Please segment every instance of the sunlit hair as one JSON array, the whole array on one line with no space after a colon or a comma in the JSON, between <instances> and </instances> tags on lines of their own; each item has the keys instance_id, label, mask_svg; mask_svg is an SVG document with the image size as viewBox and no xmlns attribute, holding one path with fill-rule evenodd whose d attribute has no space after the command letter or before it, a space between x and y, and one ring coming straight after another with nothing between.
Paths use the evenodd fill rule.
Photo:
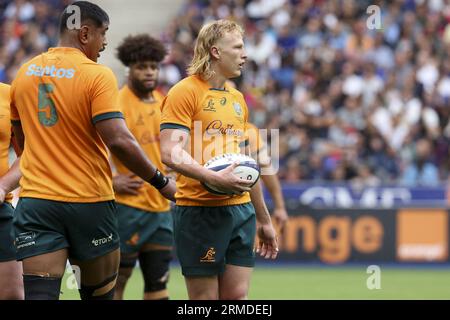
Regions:
<instances>
[{"instance_id":1,"label":"sunlit hair","mask_svg":"<svg viewBox=\"0 0 450 320\"><path fill-rule=\"evenodd\" d=\"M199 32L194 49L194 56L191 63L188 68L187 71L189 75L198 75L207 80L213 76L214 72L211 68L211 61L210 50L217 42L220 39L227 33L238 31L243 37L244 31L240 25L233 21L227 20L217 20L204 25Z\"/></svg>"}]
</instances>

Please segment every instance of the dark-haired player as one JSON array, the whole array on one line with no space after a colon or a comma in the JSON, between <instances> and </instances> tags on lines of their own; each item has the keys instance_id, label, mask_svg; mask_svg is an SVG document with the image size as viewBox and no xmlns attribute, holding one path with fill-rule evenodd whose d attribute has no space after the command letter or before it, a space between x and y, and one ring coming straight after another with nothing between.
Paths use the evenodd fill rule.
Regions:
<instances>
[{"instance_id":1,"label":"dark-haired player","mask_svg":"<svg viewBox=\"0 0 450 320\"><path fill-rule=\"evenodd\" d=\"M156 169L127 128L118 104L118 92L116 79L110 69L95 62L107 45L105 35L109 25L108 14L96 5L86 1L77 1L65 9L61 16L59 45L25 63L20 69L11 89L11 115L14 133L24 151L21 160L20 166L23 176L20 183L22 188L14 219L15 241L18 259L23 261L25 299L59 299L61 280L68 259L80 268L81 276L80 295L82 299L112 299L119 265L119 241L111 171L106 147L131 170L143 179L156 187L168 198L172 198L175 190L172 182Z\"/></svg>"},{"instance_id":2,"label":"dark-haired player","mask_svg":"<svg viewBox=\"0 0 450 320\"><path fill-rule=\"evenodd\" d=\"M144 281L144 299L168 299L167 283L169 276L169 266L173 241L172 220L169 201L160 195L154 188L137 177L124 166L117 158L113 156L113 161L118 173L113 179L114 188L118 205L118 215L121 257L119 273L115 294L115 299L122 299L126 283L131 274L138 258ZM127 83L119 92L119 103L127 125L146 154L162 173L165 168L161 162L159 136L159 130L161 115L160 107L163 97L156 89L158 79L159 65L166 54L166 50L161 42L145 34L126 37L118 48L118 57L124 65L129 68Z\"/></svg>"}]
</instances>

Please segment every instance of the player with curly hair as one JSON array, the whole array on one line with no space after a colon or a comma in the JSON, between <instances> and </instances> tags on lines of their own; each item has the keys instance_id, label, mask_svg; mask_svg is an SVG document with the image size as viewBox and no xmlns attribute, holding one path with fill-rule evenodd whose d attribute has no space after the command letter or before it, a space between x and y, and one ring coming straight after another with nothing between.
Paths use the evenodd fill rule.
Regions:
<instances>
[{"instance_id":1,"label":"player with curly hair","mask_svg":"<svg viewBox=\"0 0 450 320\"><path fill-rule=\"evenodd\" d=\"M119 274L115 294L115 299L122 299L126 284L138 259L144 279L144 299L148 300L157 299L168 299L167 286L173 241L172 220L169 201L159 194L155 188L145 183L126 168L117 158L113 157L113 162L117 170L113 183L118 205L118 215L121 256ZM159 65L166 55L166 49L160 41L145 34L126 37L117 49L117 55L120 60L129 70L127 82L119 92L119 104L128 127L146 154L162 173L166 172L161 160L159 137L159 128L161 116L160 108L163 97L161 93L156 90L158 79Z\"/></svg>"}]
</instances>

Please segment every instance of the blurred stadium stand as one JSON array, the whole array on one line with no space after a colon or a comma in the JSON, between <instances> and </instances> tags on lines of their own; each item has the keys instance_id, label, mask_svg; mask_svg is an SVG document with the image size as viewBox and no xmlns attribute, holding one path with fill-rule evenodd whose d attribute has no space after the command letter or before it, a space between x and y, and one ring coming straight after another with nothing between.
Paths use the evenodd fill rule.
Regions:
<instances>
[{"instance_id":1,"label":"blurred stadium stand","mask_svg":"<svg viewBox=\"0 0 450 320\"><path fill-rule=\"evenodd\" d=\"M239 21L246 28L246 46L249 58L243 77L237 80L238 86L244 93L252 114L252 119L260 128L280 128L280 178L287 183L312 182L348 182L357 188L394 183L409 186L440 186L447 178L450 167L450 74L450 60L448 56L450 39L450 5L441 0L426 1L414 0L380 1L216 0L142 1L97 0L111 15L112 24L108 35L109 47L100 61L111 66L122 83L124 69L114 57L116 44L128 33L148 32L163 39L171 51L161 71L161 87L166 90L184 76L191 55L193 42L201 24L212 19L229 18ZM55 44L57 16L61 8L72 1L42 0L0 0L0 81L10 82L21 62ZM371 3L381 7L381 30L370 30L366 25L368 15L365 10Z\"/></svg>"}]
</instances>

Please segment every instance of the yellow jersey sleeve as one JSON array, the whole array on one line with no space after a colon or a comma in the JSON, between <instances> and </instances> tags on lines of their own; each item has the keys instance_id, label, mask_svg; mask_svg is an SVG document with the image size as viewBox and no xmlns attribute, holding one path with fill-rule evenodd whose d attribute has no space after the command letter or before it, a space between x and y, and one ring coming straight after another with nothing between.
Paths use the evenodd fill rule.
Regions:
<instances>
[{"instance_id":1,"label":"yellow jersey sleeve","mask_svg":"<svg viewBox=\"0 0 450 320\"><path fill-rule=\"evenodd\" d=\"M101 70L95 78L92 87L91 102L92 122L95 123L101 120L104 120L112 118L123 118L118 99L118 86L117 81L111 69L105 67L100 69Z\"/></svg>"},{"instance_id":2,"label":"yellow jersey sleeve","mask_svg":"<svg viewBox=\"0 0 450 320\"><path fill-rule=\"evenodd\" d=\"M197 99L194 88L190 86L183 85L183 83L178 83L169 91L167 96L164 99L161 106L161 121L160 130L167 129L184 129L189 131L191 130L192 120L196 111Z\"/></svg>"}]
</instances>

